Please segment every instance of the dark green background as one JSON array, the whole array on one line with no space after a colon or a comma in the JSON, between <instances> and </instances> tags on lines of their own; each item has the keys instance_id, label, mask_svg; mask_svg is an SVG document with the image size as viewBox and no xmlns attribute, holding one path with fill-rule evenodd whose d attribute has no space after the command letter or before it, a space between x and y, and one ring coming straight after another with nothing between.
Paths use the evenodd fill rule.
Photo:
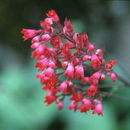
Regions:
<instances>
[{"instance_id":1,"label":"dark green background","mask_svg":"<svg viewBox=\"0 0 130 130\"><path fill-rule=\"evenodd\" d=\"M105 50L108 59L116 59L118 63L118 67L115 67L116 72L120 73L123 77L129 80L130 76L130 68L129 70L130 59L130 2L126 0L115 1L109 0L37 0L0 0L0 130L100 130L126 130L130 129L130 102L112 97L106 99L103 104L104 106L104 115L103 117L91 114L91 111L87 114L75 113L66 109L68 101L66 99L65 108L60 112L56 109L56 105L52 105L47 108L43 102L43 96L45 95L41 88L42 87L39 82L35 77L37 72L34 66L34 61L31 57L30 40L24 42L21 37L23 35L19 32L23 29L21 28L26 28L39 29L39 21L45 17L45 13L49 10L52 9L56 10L60 17L62 24L66 17L70 19L74 25L75 31L79 33L82 32L87 32L89 37L89 41L95 44L99 47ZM126 98L130 98L130 88L124 88L116 89L114 88L110 90L119 95L125 96ZM108 78L105 84L110 84L111 82ZM114 84L118 84L118 82Z\"/></svg>"}]
</instances>

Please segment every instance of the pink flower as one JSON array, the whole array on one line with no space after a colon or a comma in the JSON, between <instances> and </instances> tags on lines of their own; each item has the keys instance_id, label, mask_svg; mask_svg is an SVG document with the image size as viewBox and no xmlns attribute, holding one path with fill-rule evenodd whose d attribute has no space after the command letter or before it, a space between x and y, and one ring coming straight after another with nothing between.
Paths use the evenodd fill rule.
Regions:
<instances>
[{"instance_id":1,"label":"pink flower","mask_svg":"<svg viewBox=\"0 0 130 130\"><path fill-rule=\"evenodd\" d=\"M41 36L42 41L46 41L50 39L51 38L49 34L45 34Z\"/></svg>"},{"instance_id":2,"label":"pink flower","mask_svg":"<svg viewBox=\"0 0 130 130\"><path fill-rule=\"evenodd\" d=\"M106 77L105 74L101 74L101 80L105 80Z\"/></svg>"},{"instance_id":3,"label":"pink flower","mask_svg":"<svg viewBox=\"0 0 130 130\"><path fill-rule=\"evenodd\" d=\"M51 45L55 48L59 48L61 46L62 42L61 38L59 37L53 37L50 42Z\"/></svg>"},{"instance_id":4,"label":"pink flower","mask_svg":"<svg viewBox=\"0 0 130 130\"><path fill-rule=\"evenodd\" d=\"M113 82L116 81L116 74L114 73L112 73L111 72L110 77Z\"/></svg>"},{"instance_id":5,"label":"pink flower","mask_svg":"<svg viewBox=\"0 0 130 130\"><path fill-rule=\"evenodd\" d=\"M52 11L48 11L48 13L46 14L50 19L51 17L54 22L59 22L59 18L56 12L54 11L56 10L50 10Z\"/></svg>"},{"instance_id":6,"label":"pink flower","mask_svg":"<svg viewBox=\"0 0 130 130\"><path fill-rule=\"evenodd\" d=\"M41 43L39 42L34 42L31 46L31 48L35 49L38 48Z\"/></svg>"},{"instance_id":7,"label":"pink flower","mask_svg":"<svg viewBox=\"0 0 130 130\"><path fill-rule=\"evenodd\" d=\"M66 61L62 63L63 68L66 68L68 66L68 62Z\"/></svg>"},{"instance_id":8,"label":"pink flower","mask_svg":"<svg viewBox=\"0 0 130 130\"><path fill-rule=\"evenodd\" d=\"M83 46L86 48L89 46L88 37L87 33L84 33L83 36L82 41L83 39Z\"/></svg>"},{"instance_id":9,"label":"pink flower","mask_svg":"<svg viewBox=\"0 0 130 130\"><path fill-rule=\"evenodd\" d=\"M76 102L80 102L82 100L83 96L83 94L79 93L73 93L73 95L70 99Z\"/></svg>"},{"instance_id":10,"label":"pink flower","mask_svg":"<svg viewBox=\"0 0 130 130\"><path fill-rule=\"evenodd\" d=\"M105 69L108 71L110 71L112 68L116 63L116 61L114 60L109 61L105 66Z\"/></svg>"},{"instance_id":11,"label":"pink flower","mask_svg":"<svg viewBox=\"0 0 130 130\"><path fill-rule=\"evenodd\" d=\"M33 37L38 33L42 31L39 30L29 29L22 29L21 33L25 35L22 37L25 41L26 40Z\"/></svg>"},{"instance_id":12,"label":"pink flower","mask_svg":"<svg viewBox=\"0 0 130 130\"><path fill-rule=\"evenodd\" d=\"M43 88L44 92L45 91L55 90L53 89L56 88L58 82L58 78L56 76L48 77L45 76L40 79L41 83L41 84L45 84L45 86ZM58 91L58 90L57 89L57 91Z\"/></svg>"},{"instance_id":13,"label":"pink flower","mask_svg":"<svg viewBox=\"0 0 130 130\"><path fill-rule=\"evenodd\" d=\"M80 110L80 112L86 112L90 110L91 110L91 102L90 98L86 98L82 100L82 104L78 107L78 110Z\"/></svg>"},{"instance_id":14,"label":"pink flower","mask_svg":"<svg viewBox=\"0 0 130 130\"><path fill-rule=\"evenodd\" d=\"M38 42L39 42L40 36L35 36L31 41L32 44Z\"/></svg>"},{"instance_id":15,"label":"pink flower","mask_svg":"<svg viewBox=\"0 0 130 130\"><path fill-rule=\"evenodd\" d=\"M73 62L72 62L74 66L80 63L80 60L78 58L74 58Z\"/></svg>"},{"instance_id":16,"label":"pink flower","mask_svg":"<svg viewBox=\"0 0 130 130\"><path fill-rule=\"evenodd\" d=\"M43 59L37 62L36 63L35 67L40 69L37 70L39 71L42 71L46 68L48 67L49 63L48 59L46 58Z\"/></svg>"},{"instance_id":17,"label":"pink flower","mask_svg":"<svg viewBox=\"0 0 130 130\"><path fill-rule=\"evenodd\" d=\"M63 101L57 101L58 103L57 109L60 110L63 108Z\"/></svg>"},{"instance_id":18,"label":"pink flower","mask_svg":"<svg viewBox=\"0 0 130 130\"><path fill-rule=\"evenodd\" d=\"M64 60L68 60L72 58L71 57L72 54L67 44L64 44L62 47L62 52L61 52L63 57L65 57Z\"/></svg>"},{"instance_id":19,"label":"pink flower","mask_svg":"<svg viewBox=\"0 0 130 130\"><path fill-rule=\"evenodd\" d=\"M43 44L41 45L36 48L37 49L32 52L32 57L36 59L40 59L40 55L41 57L42 53L43 55L46 48L46 46L47 45Z\"/></svg>"},{"instance_id":20,"label":"pink flower","mask_svg":"<svg viewBox=\"0 0 130 130\"><path fill-rule=\"evenodd\" d=\"M56 64L53 60L49 59L49 67L54 69L56 65L54 64Z\"/></svg>"},{"instance_id":21,"label":"pink flower","mask_svg":"<svg viewBox=\"0 0 130 130\"><path fill-rule=\"evenodd\" d=\"M77 108L77 104L73 101L69 104L68 109L70 109L70 110L74 109L75 112Z\"/></svg>"},{"instance_id":22,"label":"pink flower","mask_svg":"<svg viewBox=\"0 0 130 130\"><path fill-rule=\"evenodd\" d=\"M44 73L46 75L44 76L51 77L54 75L54 69L53 69L50 67L48 67Z\"/></svg>"},{"instance_id":23,"label":"pink flower","mask_svg":"<svg viewBox=\"0 0 130 130\"><path fill-rule=\"evenodd\" d=\"M90 76L89 80L90 84L97 85L99 83L99 79L101 75L102 74L98 71L96 72Z\"/></svg>"},{"instance_id":24,"label":"pink flower","mask_svg":"<svg viewBox=\"0 0 130 130\"><path fill-rule=\"evenodd\" d=\"M45 20L44 21L49 24L52 25L53 23L53 22L52 18L45 18Z\"/></svg>"},{"instance_id":25,"label":"pink flower","mask_svg":"<svg viewBox=\"0 0 130 130\"><path fill-rule=\"evenodd\" d=\"M72 81L68 81L67 84L68 85L66 89L63 93L66 94L72 94L74 90L74 85Z\"/></svg>"},{"instance_id":26,"label":"pink flower","mask_svg":"<svg viewBox=\"0 0 130 130\"><path fill-rule=\"evenodd\" d=\"M74 77L74 66L70 63L69 63L67 68L65 72L64 73L65 76L70 78L73 79Z\"/></svg>"},{"instance_id":27,"label":"pink flower","mask_svg":"<svg viewBox=\"0 0 130 130\"><path fill-rule=\"evenodd\" d=\"M84 77L80 80L84 83L89 83L89 77Z\"/></svg>"},{"instance_id":28,"label":"pink flower","mask_svg":"<svg viewBox=\"0 0 130 130\"><path fill-rule=\"evenodd\" d=\"M60 85L58 89L58 90L62 91L66 91L67 89L67 85L68 87L67 82L68 81L63 81Z\"/></svg>"},{"instance_id":29,"label":"pink flower","mask_svg":"<svg viewBox=\"0 0 130 130\"><path fill-rule=\"evenodd\" d=\"M79 66L78 64L75 68L75 75L76 79L81 78L79 77L83 78L84 76L84 69L81 63Z\"/></svg>"},{"instance_id":30,"label":"pink flower","mask_svg":"<svg viewBox=\"0 0 130 130\"><path fill-rule=\"evenodd\" d=\"M46 106L50 105L51 104L56 100L57 96L56 97L56 92L52 91L50 91L45 97L45 101L43 102L47 103Z\"/></svg>"},{"instance_id":31,"label":"pink flower","mask_svg":"<svg viewBox=\"0 0 130 130\"><path fill-rule=\"evenodd\" d=\"M67 34L71 33L72 35L73 31L73 26L70 22L70 20L65 19L63 31L65 33L69 33Z\"/></svg>"},{"instance_id":32,"label":"pink flower","mask_svg":"<svg viewBox=\"0 0 130 130\"><path fill-rule=\"evenodd\" d=\"M74 48L75 46L76 45L72 42L68 40L66 42L66 46L69 48Z\"/></svg>"},{"instance_id":33,"label":"pink flower","mask_svg":"<svg viewBox=\"0 0 130 130\"><path fill-rule=\"evenodd\" d=\"M100 100L95 107L93 111L93 114L103 115L102 110L103 110L102 106L102 102Z\"/></svg>"},{"instance_id":34,"label":"pink flower","mask_svg":"<svg viewBox=\"0 0 130 130\"><path fill-rule=\"evenodd\" d=\"M102 56L103 54L103 50L99 49L97 49L95 53L97 54L95 55Z\"/></svg>"},{"instance_id":35,"label":"pink flower","mask_svg":"<svg viewBox=\"0 0 130 130\"><path fill-rule=\"evenodd\" d=\"M93 54L91 58L91 63L90 64L94 69L98 69L101 65L102 64L98 57L94 54Z\"/></svg>"},{"instance_id":36,"label":"pink flower","mask_svg":"<svg viewBox=\"0 0 130 130\"><path fill-rule=\"evenodd\" d=\"M93 44L89 44L88 49L89 51L93 51L94 49L94 45Z\"/></svg>"},{"instance_id":37,"label":"pink flower","mask_svg":"<svg viewBox=\"0 0 130 130\"><path fill-rule=\"evenodd\" d=\"M87 90L87 95L90 96L95 96L95 95L97 92L97 86L91 85L90 86Z\"/></svg>"},{"instance_id":38,"label":"pink flower","mask_svg":"<svg viewBox=\"0 0 130 130\"><path fill-rule=\"evenodd\" d=\"M86 33L82 34L78 34L76 32L73 36L73 38L76 43L77 48L86 49L87 49L89 44L88 39L88 37Z\"/></svg>"},{"instance_id":39,"label":"pink flower","mask_svg":"<svg viewBox=\"0 0 130 130\"><path fill-rule=\"evenodd\" d=\"M91 56L87 55L86 55L81 59L84 61L90 60L91 58Z\"/></svg>"},{"instance_id":40,"label":"pink flower","mask_svg":"<svg viewBox=\"0 0 130 130\"><path fill-rule=\"evenodd\" d=\"M40 21L40 26L46 30L43 31L48 32L50 32L52 28L51 29L51 24L45 21Z\"/></svg>"}]
</instances>

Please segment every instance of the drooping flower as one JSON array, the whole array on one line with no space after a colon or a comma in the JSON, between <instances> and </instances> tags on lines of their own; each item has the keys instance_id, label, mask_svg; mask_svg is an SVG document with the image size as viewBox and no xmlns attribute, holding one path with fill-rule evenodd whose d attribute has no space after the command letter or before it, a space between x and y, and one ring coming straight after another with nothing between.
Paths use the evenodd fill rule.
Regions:
<instances>
[{"instance_id":1,"label":"drooping flower","mask_svg":"<svg viewBox=\"0 0 130 130\"><path fill-rule=\"evenodd\" d=\"M66 67L66 71L64 73L65 76L70 78L73 79L74 77L74 66L70 63L69 62L67 69Z\"/></svg>"},{"instance_id":2,"label":"drooping flower","mask_svg":"<svg viewBox=\"0 0 130 130\"><path fill-rule=\"evenodd\" d=\"M88 77L84 77L80 80L84 83L89 83L90 82L90 78Z\"/></svg>"},{"instance_id":3,"label":"drooping flower","mask_svg":"<svg viewBox=\"0 0 130 130\"><path fill-rule=\"evenodd\" d=\"M42 31L39 30L29 29L22 29L21 33L25 35L22 37L25 41L26 40L33 37L38 33Z\"/></svg>"},{"instance_id":4,"label":"drooping flower","mask_svg":"<svg viewBox=\"0 0 130 130\"><path fill-rule=\"evenodd\" d=\"M90 96L95 96L95 95L97 92L97 86L93 85L89 85L91 86L87 89L87 95Z\"/></svg>"},{"instance_id":5,"label":"drooping flower","mask_svg":"<svg viewBox=\"0 0 130 130\"><path fill-rule=\"evenodd\" d=\"M76 102L73 101L69 104L68 109L72 110L73 109L74 109L74 113L77 109L77 105Z\"/></svg>"},{"instance_id":6,"label":"drooping flower","mask_svg":"<svg viewBox=\"0 0 130 130\"><path fill-rule=\"evenodd\" d=\"M37 62L36 63L35 67L38 68L38 71L42 71L49 66L49 60L46 58L43 59Z\"/></svg>"},{"instance_id":7,"label":"drooping flower","mask_svg":"<svg viewBox=\"0 0 130 130\"><path fill-rule=\"evenodd\" d=\"M60 47L62 43L62 41L60 37L53 37L50 42L51 45L55 48L60 48Z\"/></svg>"},{"instance_id":8,"label":"drooping flower","mask_svg":"<svg viewBox=\"0 0 130 130\"><path fill-rule=\"evenodd\" d=\"M98 57L94 54L93 54L91 58L91 63L90 64L94 69L98 69L100 67L101 63L101 62Z\"/></svg>"},{"instance_id":9,"label":"drooping flower","mask_svg":"<svg viewBox=\"0 0 130 130\"><path fill-rule=\"evenodd\" d=\"M42 41L44 42L50 39L52 37L48 34L43 34L41 37Z\"/></svg>"},{"instance_id":10,"label":"drooping flower","mask_svg":"<svg viewBox=\"0 0 130 130\"><path fill-rule=\"evenodd\" d=\"M33 39L31 41L32 44L38 42L39 42L40 38L39 34L38 36L33 37Z\"/></svg>"},{"instance_id":11,"label":"drooping flower","mask_svg":"<svg viewBox=\"0 0 130 130\"><path fill-rule=\"evenodd\" d=\"M110 71L112 68L116 63L116 61L114 60L109 61L105 66L105 69L108 71Z\"/></svg>"},{"instance_id":12,"label":"drooping flower","mask_svg":"<svg viewBox=\"0 0 130 130\"><path fill-rule=\"evenodd\" d=\"M58 99L57 103L58 103L57 109L58 107L58 110L61 110L63 107L63 101L59 101Z\"/></svg>"},{"instance_id":13,"label":"drooping flower","mask_svg":"<svg viewBox=\"0 0 130 130\"><path fill-rule=\"evenodd\" d=\"M43 88L44 91L49 91L55 89L58 83L58 80L56 76L49 77L45 76L43 76L43 78L42 76L40 80L42 85L43 83L45 86ZM57 91L58 91L58 90L57 89Z\"/></svg>"},{"instance_id":14,"label":"drooping flower","mask_svg":"<svg viewBox=\"0 0 130 130\"><path fill-rule=\"evenodd\" d=\"M78 64L75 68L75 75L76 79L81 78L79 77L83 78L84 76L84 72L83 65L81 63L79 66Z\"/></svg>"},{"instance_id":15,"label":"drooping flower","mask_svg":"<svg viewBox=\"0 0 130 130\"><path fill-rule=\"evenodd\" d=\"M80 102L82 100L83 96L83 94L79 93L73 93L73 95L70 99L76 102Z\"/></svg>"},{"instance_id":16,"label":"drooping flower","mask_svg":"<svg viewBox=\"0 0 130 130\"><path fill-rule=\"evenodd\" d=\"M63 91L65 92L67 89L67 85L68 87L67 81L63 81L60 85L58 89L58 90Z\"/></svg>"},{"instance_id":17,"label":"drooping flower","mask_svg":"<svg viewBox=\"0 0 130 130\"><path fill-rule=\"evenodd\" d=\"M59 18L55 10L51 10L47 12L49 13L46 14L50 19L51 17L54 22L59 22Z\"/></svg>"},{"instance_id":18,"label":"drooping flower","mask_svg":"<svg viewBox=\"0 0 130 130\"><path fill-rule=\"evenodd\" d=\"M86 98L82 100L82 104L78 107L78 110L80 110L80 112L86 112L90 110L91 110L91 103L90 98Z\"/></svg>"},{"instance_id":19,"label":"drooping flower","mask_svg":"<svg viewBox=\"0 0 130 130\"><path fill-rule=\"evenodd\" d=\"M116 81L116 77L115 73L111 73L110 76L110 77L113 82Z\"/></svg>"},{"instance_id":20,"label":"drooping flower","mask_svg":"<svg viewBox=\"0 0 130 130\"><path fill-rule=\"evenodd\" d=\"M100 102L99 100L93 111L93 114L103 115L102 111L103 109L101 100Z\"/></svg>"},{"instance_id":21,"label":"drooping flower","mask_svg":"<svg viewBox=\"0 0 130 130\"><path fill-rule=\"evenodd\" d=\"M45 97L45 101L43 102L47 103L46 106L50 105L51 104L56 100L57 96L56 95L56 91L50 91Z\"/></svg>"},{"instance_id":22,"label":"drooping flower","mask_svg":"<svg viewBox=\"0 0 130 130\"><path fill-rule=\"evenodd\" d=\"M81 59L84 61L90 60L91 58L91 56L87 55L86 55Z\"/></svg>"},{"instance_id":23,"label":"drooping flower","mask_svg":"<svg viewBox=\"0 0 130 130\"><path fill-rule=\"evenodd\" d=\"M99 79L101 75L102 74L98 71L94 73L90 76L89 81L89 83L93 85L97 85L99 83Z\"/></svg>"},{"instance_id":24,"label":"drooping flower","mask_svg":"<svg viewBox=\"0 0 130 130\"><path fill-rule=\"evenodd\" d=\"M63 32L67 34L71 34L69 33L73 34L73 26L70 22L70 20L65 19L64 25Z\"/></svg>"}]
</instances>

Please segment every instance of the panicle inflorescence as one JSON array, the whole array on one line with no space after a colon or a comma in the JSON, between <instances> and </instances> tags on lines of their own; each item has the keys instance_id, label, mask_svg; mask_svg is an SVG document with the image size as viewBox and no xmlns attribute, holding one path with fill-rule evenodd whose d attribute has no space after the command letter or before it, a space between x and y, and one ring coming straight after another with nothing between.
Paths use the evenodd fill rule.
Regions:
<instances>
[{"instance_id":1,"label":"panicle inflorescence","mask_svg":"<svg viewBox=\"0 0 130 130\"><path fill-rule=\"evenodd\" d=\"M32 37L31 44L31 48L35 50L32 53L32 57L37 60L35 67L37 68L40 73L35 76L40 79L41 84L43 84L43 90L47 92L44 102L45 102L47 106L55 102L58 104L57 107L60 111L63 107L63 102L65 97L69 95L71 103L68 105L68 109L73 109L74 111L78 110L81 112L86 112L92 110L92 113L102 115L102 99L100 95L100 91L98 86L100 80L105 80L106 76L108 76L114 81L116 80L116 76L112 69L112 68L116 63L116 61L112 60L106 63L103 54L103 50L97 48L92 44L88 40L88 36L86 33L82 34L75 33L73 27L73 23L72 25L69 19L65 19L64 25L61 25L59 17L54 10L50 10L46 15L48 17L41 21L40 22L41 29L37 30L31 29L23 29L22 31L23 35L23 39L26 40Z\"/></svg>"}]
</instances>

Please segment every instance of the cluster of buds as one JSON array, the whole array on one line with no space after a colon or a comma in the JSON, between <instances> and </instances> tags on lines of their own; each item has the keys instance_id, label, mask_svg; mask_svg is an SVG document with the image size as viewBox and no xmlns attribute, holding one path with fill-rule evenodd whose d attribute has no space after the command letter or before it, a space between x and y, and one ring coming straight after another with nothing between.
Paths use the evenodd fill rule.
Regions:
<instances>
[{"instance_id":1,"label":"cluster of buds","mask_svg":"<svg viewBox=\"0 0 130 130\"><path fill-rule=\"evenodd\" d=\"M112 69L112 68L116 63L116 61L112 60L106 63L103 57L103 51L94 47L96 46L88 41L88 36L86 33L80 34L74 32L73 26L69 20L65 19L64 25L61 25L60 20L57 14L53 9L46 14L48 16L44 20L40 21L41 30L27 29L23 29L21 32L24 34L23 39L26 40L32 37L31 44L31 48L35 50L32 53L32 57L37 60L35 67L37 68L40 73L35 76L40 79L41 84L44 85L42 89L47 92L44 102L45 102L47 106L55 102L59 110L63 108L64 97L69 96L70 102L68 109L76 111L78 110L85 113L88 111L92 110L92 113L102 115L102 100L100 88L98 86L100 80L105 80L106 76L108 76L114 81L116 80L116 76Z\"/></svg>"}]
</instances>

